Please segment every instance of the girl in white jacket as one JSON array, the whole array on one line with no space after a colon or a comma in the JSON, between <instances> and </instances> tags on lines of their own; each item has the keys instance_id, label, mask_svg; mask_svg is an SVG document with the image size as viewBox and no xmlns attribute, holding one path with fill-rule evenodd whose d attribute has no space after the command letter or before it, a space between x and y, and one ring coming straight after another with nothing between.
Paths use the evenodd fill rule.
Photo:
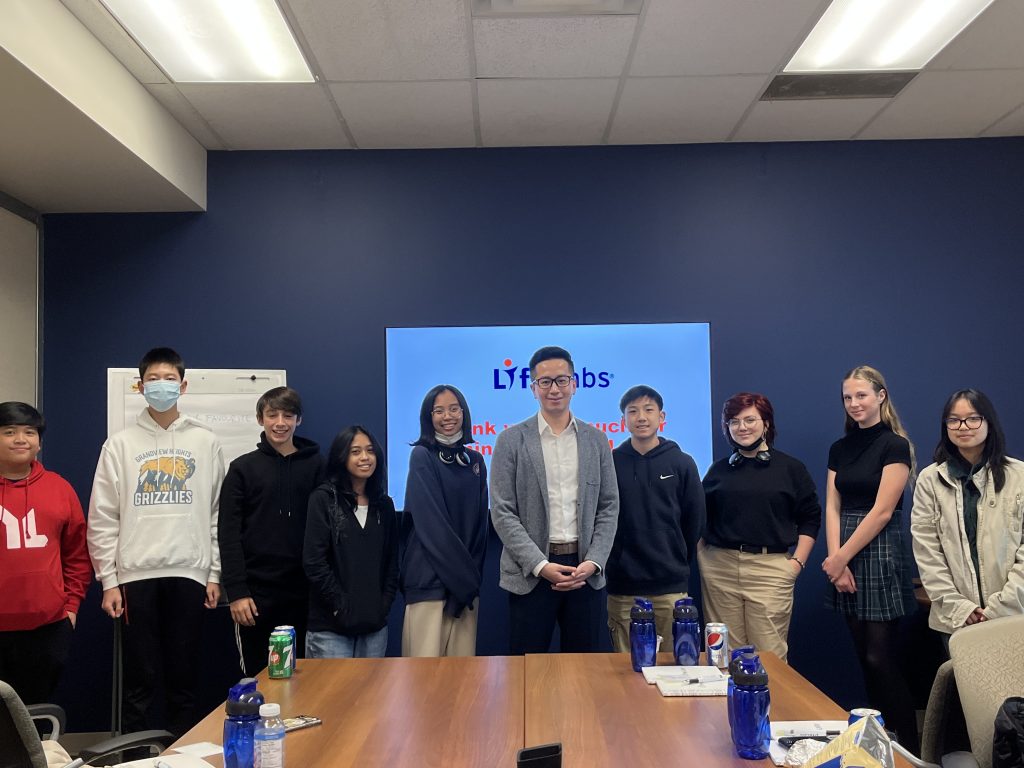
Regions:
<instances>
[{"instance_id":1,"label":"girl in white jacket","mask_svg":"<svg viewBox=\"0 0 1024 768\"><path fill-rule=\"evenodd\" d=\"M998 617L1024 613L1024 540L1022 536L1022 508L1024 504L1024 462L1005 456L1005 437L992 402L981 391L966 389L953 393L943 410L940 440L934 454L934 463L921 472L916 487L911 522L914 551L923 585L931 601L929 625L945 635L944 640L959 628Z\"/></svg>"}]
</instances>

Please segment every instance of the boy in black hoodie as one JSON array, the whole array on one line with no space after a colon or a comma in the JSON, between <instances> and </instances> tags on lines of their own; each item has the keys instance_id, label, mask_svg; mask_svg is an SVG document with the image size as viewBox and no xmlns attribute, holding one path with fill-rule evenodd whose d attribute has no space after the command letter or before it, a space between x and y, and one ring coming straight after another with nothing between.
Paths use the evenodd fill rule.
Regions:
<instances>
[{"instance_id":1,"label":"boy in black hoodie","mask_svg":"<svg viewBox=\"0 0 1024 768\"><path fill-rule=\"evenodd\" d=\"M619 652L629 652L629 611L636 597L647 597L654 604L657 632L671 645L672 611L675 601L687 594L691 559L696 557L696 544L702 533L705 521L705 501L699 474L693 458L682 451L676 443L659 436L665 420L662 395L648 385L638 385L628 390L619 401L631 437L613 451L620 501L618 529L607 564L608 622L614 649Z\"/></svg>"},{"instance_id":2,"label":"boy in black hoodie","mask_svg":"<svg viewBox=\"0 0 1024 768\"><path fill-rule=\"evenodd\" d=\"M303 657L308 611L308 584L303 571L302 554L309 496L322 480L323 462L317 443L294 435L303 415L299 393L288 387L277 387L266 392L257 403L257 422L265 429L255 450L232 461L225 477L220 498L218 533L222 568L221 581L230 605L243 674L253 677L267 665L269 635L276 625L293 625L297 631L297 654Z\"/></svg>"}]
</instances>

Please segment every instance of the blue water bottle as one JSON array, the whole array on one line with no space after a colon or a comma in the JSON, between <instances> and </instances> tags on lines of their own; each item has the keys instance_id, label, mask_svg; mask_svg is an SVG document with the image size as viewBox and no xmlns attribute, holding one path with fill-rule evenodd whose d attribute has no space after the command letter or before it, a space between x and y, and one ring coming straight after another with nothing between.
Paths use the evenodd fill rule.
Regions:
<instances>
[{"instance_id":1,"label":"blue water bottle","mask_svg":"<svg viewBox=\"0 0 1024 768\"><path fill-rule=\"evenodd\" d=\"M742 657L740 663L746 672L755 672L760 662L753 645L745 645L731 650L730 661ZM734 678L730 676L727 683L727 711L731 730L734 720L734 716L732 707L734 699L733 693L735 686Z\"/></svg>"},{"instance_id":2,"label":"blue water bottle","mask_svg":"<svg viewBox=\"0 0 1024 768\"><path fill-rule=\"evenodd\" d=\"M630 644L632 668L636 672L640 672L643 667L655 666L656 660L657 639L655 626L653 604L648 600L637 597L630 611Z\"/></svg>"},{"instance_id":3,"label":"blue water bottle","mask_svg":"<svg viewBox=\"0 0 1024 768\"><path fill-rule=\"evenodd\" d=\"M676 664L684 666L694 666L699 663L700 645L700 629L698 612L692 597L685 597L676 601L673 612L673 647Z\"/></svg>"},{"instance_id":4,"label":"blue water bottle","mask_svg":"<svg viewBox=\"0 0 1024 768\"><path fill-rule=\"evenodd\" d=\"M224 724L223 742L224 768L254 768L254 733L259 720L259 708L264 702L264 696L256 689L257 681L253 678L243 678L240 682L230 688L225 708L226 716Z\"/></svg>"},{"instance_id":5,"label":"blue water bottle","mask_svg":"<svg viewBox=\"0 0 1024 768\"><path fill-rule=\"evenodd\" d=\"M728 708L732 738L737 754L744 759L759 760L768 756L770 739L770 698L767 673L753 649L744 649L731 660L729 667L732 683L728 691Z\"/></svg>"}]
</instances>

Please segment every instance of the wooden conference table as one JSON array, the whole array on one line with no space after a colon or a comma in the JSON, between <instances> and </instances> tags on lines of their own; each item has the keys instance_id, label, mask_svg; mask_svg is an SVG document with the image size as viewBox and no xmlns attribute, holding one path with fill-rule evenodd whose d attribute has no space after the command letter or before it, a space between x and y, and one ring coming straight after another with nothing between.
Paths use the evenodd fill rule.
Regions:
<instances>
[{"instance_id":1,"label":"wooden conference table","mask_svg":"<svg viewBox=\"0 0 1024 768\"><path fill-rule=\"evenodd\" d=\"M517 749L561 741L564 765L583 768L682 765L754 767L763 764L742 760L732 750L724 697L664 698L631 668L628 655L608 653L429 659L390 658L386 659L300 660L293 679L269 681L264 670L259 677L259 688L268 700L281 704L283 716L306 714L321 717L323 725L290 733L285 744L287 768L437 766L446 768L514 766ZM770 654L765 654L774 720L845 719L848 714L796 672ZM205 741L221 743L224 713L219 707L178 741L179 745ZM658 663L671 664L671 656L663 653ZM221 756L205 759L222 767Z\"/></svg>"}]
</instances>

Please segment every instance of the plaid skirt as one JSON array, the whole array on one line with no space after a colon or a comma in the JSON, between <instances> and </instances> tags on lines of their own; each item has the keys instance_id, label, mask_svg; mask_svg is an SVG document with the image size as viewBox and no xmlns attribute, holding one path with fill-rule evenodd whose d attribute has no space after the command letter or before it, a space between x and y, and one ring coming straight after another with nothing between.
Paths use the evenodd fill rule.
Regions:
<instances>
[{"instance_id":1,"label":"plaid skirt","mask_svg":"<svg viewBox=\"0 0 1024 768\"><path fill-rule=\"evenodd\" d=\"M840 593L830 583L826 589L825 606L835 611L867 621L888 621L914 612L916 607L909 569L906 562L901 523L901 512L897 510L883 530L849 562L849 566L856 583L856 593ZM840 544L845 543L870 510L841 509Z\"/></svg>"}]
</instances>

